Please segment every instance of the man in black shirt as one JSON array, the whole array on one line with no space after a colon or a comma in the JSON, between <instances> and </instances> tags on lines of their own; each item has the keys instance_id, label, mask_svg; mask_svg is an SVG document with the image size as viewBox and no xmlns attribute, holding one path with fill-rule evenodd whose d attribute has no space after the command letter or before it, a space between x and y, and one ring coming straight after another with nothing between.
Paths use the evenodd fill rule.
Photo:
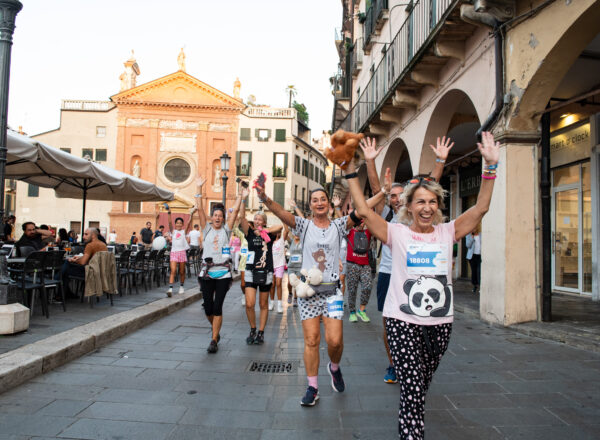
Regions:
<instances>
[{"instance_id":1,"label":"man in black shirt","mask_svg":"<svg viewBox=\"0 0 600 440\"><path fill-rule=\"evenodd\" d=\"M146 249L151 249L152 245L153 238L154 232L153 234L152 226L151 222L146 222L146 227L141 230L140 233L141 239Z\"/></svg>"},{"instance_id":2,"label":"man in black shirt","mask_svg":"<svg viewBox=\"0 0 600 440\"><path fill-rule=\"evenodd\" d=\"M24 233L20 239L16 242L16 246L18 250L18 255L21 255L20 249L25 246L33 248L35 251L42 250L45 246L43 242L44 239L52 237L52 232L48 230L44 230L36 228L35 223L31 222L27 222L22 225L22 228Z\"/></svg>"}]
</instances>

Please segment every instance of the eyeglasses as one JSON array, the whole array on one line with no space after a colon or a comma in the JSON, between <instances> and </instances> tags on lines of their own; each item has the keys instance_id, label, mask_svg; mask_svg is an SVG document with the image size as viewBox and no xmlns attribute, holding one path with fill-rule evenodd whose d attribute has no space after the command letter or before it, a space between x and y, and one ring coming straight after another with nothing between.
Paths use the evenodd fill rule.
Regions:
<instances>
[{"instance_id":1,"label":"eyeglasses","mask_svg":"<svg viewBox=\"0 0 600 440\"><path fill-rule=\"evenodd\" d=\"M416 184L426 182L434 182L436 181L434 178L422 176L416 176L406 182L406 184Z\"/></svg>"}]
</instances>

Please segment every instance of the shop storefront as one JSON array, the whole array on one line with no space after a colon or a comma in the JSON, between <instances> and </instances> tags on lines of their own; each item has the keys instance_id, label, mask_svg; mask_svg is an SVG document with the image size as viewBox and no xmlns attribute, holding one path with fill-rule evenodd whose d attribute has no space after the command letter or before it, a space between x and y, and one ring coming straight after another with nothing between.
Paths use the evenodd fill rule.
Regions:
<instances>
[{"instance_id":1,"label":"shop storefront","mask_svg":"<svg viewBox=\"0 0 600 440\"><path fill-rule=\"evenodd\" d=\"M598 185L596 173L592 173L592 165L596 166L596 160L591 161L593 145L590 120L583 120L552 133L550 144L550 161L552 172L552 291L565 292L586 295L592 295L593 262L594 246L592 236L597 220L593 214L593 198L597 197L597 191L593 189L593 185Z\"/></svg>"}]
</instances>

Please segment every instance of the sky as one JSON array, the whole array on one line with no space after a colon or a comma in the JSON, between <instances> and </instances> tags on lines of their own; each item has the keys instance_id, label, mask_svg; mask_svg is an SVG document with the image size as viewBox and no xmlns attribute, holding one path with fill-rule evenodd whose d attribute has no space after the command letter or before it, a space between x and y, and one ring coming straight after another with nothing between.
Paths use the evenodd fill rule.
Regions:
<instances>
[{"instance_id":1,"label":"sky","mask_svg":"<svg viewBox=\"0 0 600 440\"><path fill-rule=\"evenodd\" d=\"M338 58L334 42L334 29L341 25L341 0L335 0L108 0L22 0L23 8L17 17L13 41L9 98L8 123L14 130L21 126L27 134L33 135L60 127L60 99L107 100L119 90L123 65L133 49L141 72L137 79L138 85L177 71L177 54L184 46L187 73L228 94L233 94L233 83L238 76L242 84L241 97L245 100L250 94L255 95L259 104L287 107L286 85L294 85L298 92L296 100L307 105L313 138L331 127L333 101L329 79L337 70Z\"/></svg>"}]
</instances>

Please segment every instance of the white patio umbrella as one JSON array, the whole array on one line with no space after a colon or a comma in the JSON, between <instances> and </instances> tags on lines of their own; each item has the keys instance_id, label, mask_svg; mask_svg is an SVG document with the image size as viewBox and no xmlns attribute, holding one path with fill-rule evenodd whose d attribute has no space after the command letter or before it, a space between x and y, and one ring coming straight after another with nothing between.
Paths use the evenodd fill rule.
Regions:
<instances>
[{"instance_id":1,"label":"white patio umbrella","mask_svg":"<svg viewBox=\"0 0 600 440\"><path fill-rule=\"evenodd\" d=\"M7 160L5 177L24 181L42 187L54 189L57 197L83 199L82 228L85 224L86 200L125 201L166 201L174 199L174 194L149 182L99 164L87 159L78 157L20 134L9 129L7 133Z\"/></svg>"}]
</instances>

